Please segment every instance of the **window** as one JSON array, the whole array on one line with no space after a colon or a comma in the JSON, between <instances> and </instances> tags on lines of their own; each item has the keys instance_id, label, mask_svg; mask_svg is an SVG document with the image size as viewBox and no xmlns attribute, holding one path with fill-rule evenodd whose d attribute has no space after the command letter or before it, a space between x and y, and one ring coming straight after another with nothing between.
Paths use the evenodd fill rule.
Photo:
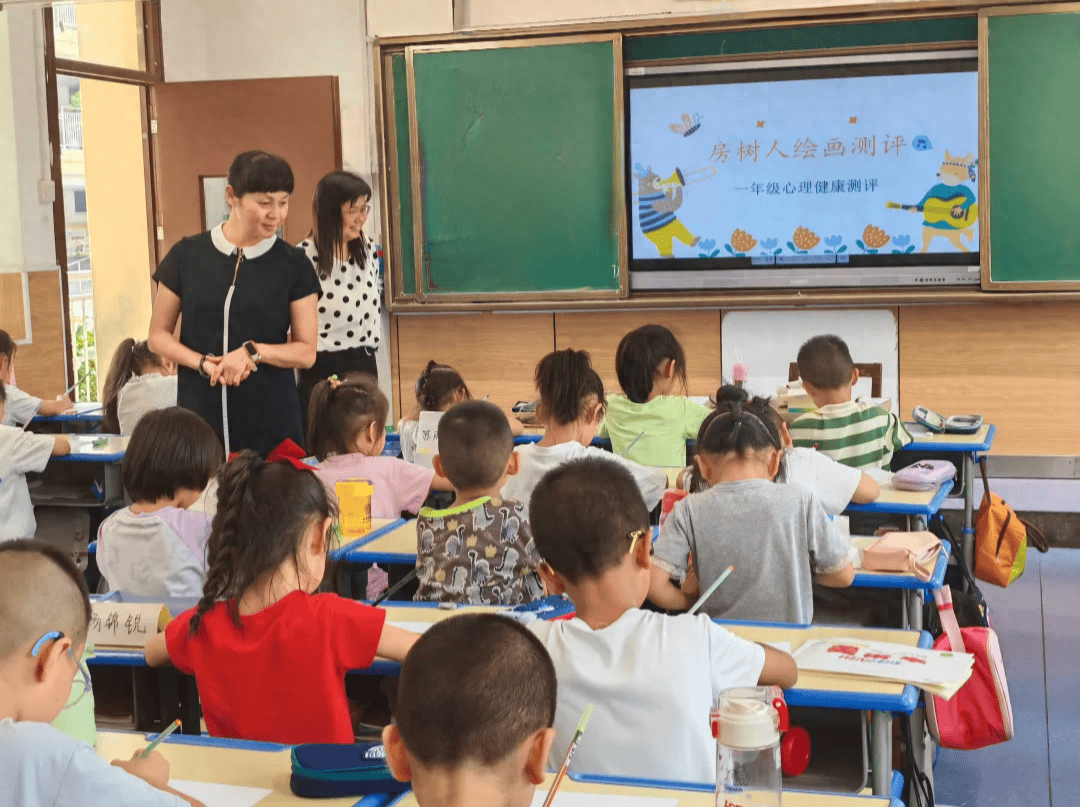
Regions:
<instances>
[{"instance_id":1,"label":"window","mask_svg":"<svg viewBox=\"0 0 1080 807\"><path fill-rule=\"evenodd\" d=\"M73 192L74 198L73 208L75 213L86 213L86 195L85 190L76 190Z\"/></svg>"}]
</instances>

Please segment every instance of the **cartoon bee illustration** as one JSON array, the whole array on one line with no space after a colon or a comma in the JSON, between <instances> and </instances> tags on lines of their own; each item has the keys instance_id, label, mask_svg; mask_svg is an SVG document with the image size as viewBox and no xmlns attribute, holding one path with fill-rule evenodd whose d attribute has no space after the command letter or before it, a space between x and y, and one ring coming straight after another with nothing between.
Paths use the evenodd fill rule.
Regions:
<instances>
[{"instance_id":1,"label":"cartoon bee illustration","mask_svg":"<svg viewBox=\"0 0 1080 807\"><path fill-rule=\"evenodd\" d=\"M692 119L689 114L684 113L681 117L681 123L674 123L670 124L670 129L676 133L681 133L684 137L688 137L694 134L701 127L701 117L699 113L695 113Z\"/></svg>"}]
</instances>

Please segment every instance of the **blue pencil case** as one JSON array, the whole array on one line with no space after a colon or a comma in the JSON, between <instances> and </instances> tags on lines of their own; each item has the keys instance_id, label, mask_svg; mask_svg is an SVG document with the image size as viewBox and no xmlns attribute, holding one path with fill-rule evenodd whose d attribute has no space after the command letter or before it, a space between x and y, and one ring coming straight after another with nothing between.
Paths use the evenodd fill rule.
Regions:
<instances>
[{"instance_id":1,"label":"blue pencil case","mask_svg":"<svg viewBox=\"0 0 1080 807\"><path fill-rule=\"evenodd\" d=\"M376 793L392 793L407 790L410 785L395 780L386 764L383 743L362 743L353 745L333 744L308 744L295 746L291 751L292 773L289 786L295 795L308 798L320 798L358 796Z\"/></svg>"}]
</instances>

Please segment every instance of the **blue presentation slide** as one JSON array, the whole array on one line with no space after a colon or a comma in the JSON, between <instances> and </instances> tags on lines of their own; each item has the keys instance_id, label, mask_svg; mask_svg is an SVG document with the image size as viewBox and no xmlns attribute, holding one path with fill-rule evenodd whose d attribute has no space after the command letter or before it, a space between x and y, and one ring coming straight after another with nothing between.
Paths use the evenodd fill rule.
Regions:
<instances>
[{"instance_id":1,"label":"blue presentation slide","mask_svg":"<svg viewBox=\"0 0 1080 807\"><path fill-rule=\"evenodd\" d=\"M977 157L978 153L977 74L973 71L662 87L630 87L633 257L637 259L746 257L763 264L823 261L846 261L849 256L978 251Z\"/></svg>"}]
</instances>

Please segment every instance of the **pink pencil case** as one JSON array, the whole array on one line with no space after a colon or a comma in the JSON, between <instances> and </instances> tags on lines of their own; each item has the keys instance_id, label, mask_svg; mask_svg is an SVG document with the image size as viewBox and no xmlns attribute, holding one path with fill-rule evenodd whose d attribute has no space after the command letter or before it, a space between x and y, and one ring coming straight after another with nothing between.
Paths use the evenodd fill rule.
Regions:
<instances>
[{"instance_id":1,"label":"pink pencil case","mask_svg":"<svg viewBox=\"0 0 1080 807\"><path fill-rule=\"evenodd\" d=\"M936 490L941 484L954 478L956 473L956 467L951 462L944 460L922 460L893 474L892 483L895 488L900 490L917 491Z\"/></svg>"},{"instance_id":2,"label":"pink pencil case","mask_svg":"<svg viewBox=\"0 0 1080 807\"><path fill-rule=\"evenodd\" d=\"M892 532L884 535L863 551L862 565L867 571L914 573L920 580L928 580L932 575L942 546L940 540L931 532Z\"/></svg>"}]
</instances>

